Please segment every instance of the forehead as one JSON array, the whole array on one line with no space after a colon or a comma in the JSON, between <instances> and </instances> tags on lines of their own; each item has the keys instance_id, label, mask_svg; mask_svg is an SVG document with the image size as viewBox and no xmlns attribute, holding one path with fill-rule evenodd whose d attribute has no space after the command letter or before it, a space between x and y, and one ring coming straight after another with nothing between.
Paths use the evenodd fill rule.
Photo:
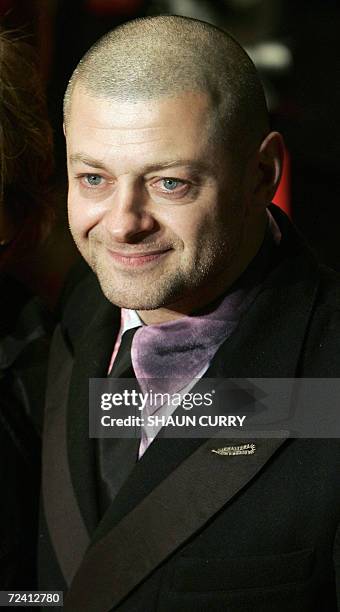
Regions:
<instances>
[{"instance_id":1,"label":"forehead","mask_svg":"<svg viewBox=\"0 0 340 612\"><path fill-rule=\"evenodd\" d=\"M82 153L109 159L125 158L148 157L148 161L160 161L156 158L164 155L168 158L176 155L190 159L197 160L208 155L208 147L212 116L209 97L205 93L189 92L175 97L144 101L124 101L92 96L77 85L73 93L67 123L66 134L68 154Z\"/></svg>"}]
</instances>

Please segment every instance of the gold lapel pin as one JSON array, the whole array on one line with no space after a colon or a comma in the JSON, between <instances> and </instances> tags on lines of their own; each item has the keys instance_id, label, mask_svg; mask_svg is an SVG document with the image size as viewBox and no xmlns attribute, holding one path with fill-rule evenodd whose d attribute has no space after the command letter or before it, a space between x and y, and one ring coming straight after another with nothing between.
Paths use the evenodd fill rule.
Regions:
<instances>
[{"instance_id":1,"label":"gold lapel pin","mask_svg":"<svg viewBox=\"0 0 340 612\"><path fill-rule=\"evenodd\" d=\"M245 444L237 446L228 446L211 450L211 452L220 455L226 456L245 455L253 455L256 451L256 444L252 443L247 443L249 444Z\"/></svg>"}]
</instances>

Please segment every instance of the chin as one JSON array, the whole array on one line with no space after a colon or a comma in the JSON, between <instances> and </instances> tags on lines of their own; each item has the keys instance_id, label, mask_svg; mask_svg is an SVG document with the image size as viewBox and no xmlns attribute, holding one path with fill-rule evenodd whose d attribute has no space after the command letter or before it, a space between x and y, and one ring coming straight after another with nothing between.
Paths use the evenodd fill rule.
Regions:
<instances>
[{"instance_id":1,"label":"chin","mask_svg":"<svg viewBox=\"0 0 340 612\"><path fill-rule=\"evenodd\" d=\"M154 310L166 307L175 302L182 299L183 295L187 293L187 288L188 281L178 274L154 278L127 278L118 280L117 275L110 275L92 267L97 275L103 292L106 298L113 304L119 307L136 310Z\"/></svg>"},{"instance_id":2,"label":"chin","mask_svg":"<svg viewBox=\"0 0 340 612\"><path fill-rule=\"evenodd\" d=\"M154 310L164 306L163 301L150 296L149 300L146 296L136 296L123 294L120 292L112 291L112 288L106 288L101 285L102 290L105 296L112 304L117 306L123 308L134 310Z\"/></svg>"},{"instance_id":3,"label":"chin","mask_svg":"<svg viewBox=\"0 0 340 612\"><path fill-rule=\"evenodd\" d=\"M151 311L166 307L173 303L179 297L173 292L160 292L146 295L145 291L141 290L138 295L128 291L129 290L115 290L105 284L101 284L101 288L106 298L114 305L123 308L134 310Z\"/></svg>"}]
</instances>

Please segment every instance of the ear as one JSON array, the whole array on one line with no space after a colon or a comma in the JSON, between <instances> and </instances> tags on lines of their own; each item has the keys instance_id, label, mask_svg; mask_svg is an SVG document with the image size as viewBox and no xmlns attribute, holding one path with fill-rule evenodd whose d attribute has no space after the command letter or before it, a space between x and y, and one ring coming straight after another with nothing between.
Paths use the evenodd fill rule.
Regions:
<instances>
[{"instance_id":1,"label":"ear","mask_svg":"<svg viewBox=\"0 0 340 612\"><path fill-rule=\"evenodd\" d=\"M257 207L267 206L272 200L275 194L281 178L284 155L284 143L282 135L277 132L270 132L262 142L257 153L257 182L254 193L255 203Z\"/></svg>"}]
</instances>

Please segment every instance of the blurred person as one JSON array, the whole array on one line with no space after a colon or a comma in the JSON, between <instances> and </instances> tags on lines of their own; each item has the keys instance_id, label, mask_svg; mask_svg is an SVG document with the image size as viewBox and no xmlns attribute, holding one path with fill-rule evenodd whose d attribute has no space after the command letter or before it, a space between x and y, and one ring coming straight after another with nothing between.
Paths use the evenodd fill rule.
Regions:
<instances>
[{"instance_id":1,"label":"blurred person","mask_svg":"<svg viewBox=\"0 0 340 612\"><path fill-rule=\"evenodd\" d=\"M12 588L21 589L34 588L36 581L36 547L40 468L40 446L37 413L41 411L42 395L35 382L43 376L50 320L43 307L31 295L30 290L17 280L21 263L47 233L52 219L52 212L48 182L52 168L52 136L47 117L43 93L31 47L17 38L15 34L1 31L0 36L0 485L1 489L0 520L0 590Z\"/></svg>"},{"instance_id":2,"label":"blurred person","mask_svg":"<svg viewBox=\"0 0 340 612\"><path fill-rule=\"evenodd\" d=\"M179 393L199 388L200 378L228 379L340 377L339 276L318 264L308 246L284 213L271 203L282 171L283 143L280 133L271 131L262 87L252 61L234 39L214 26L187 18L168 16L136 20L119 27L97 42L78 64L65 93L64 116L69 182L68 208L70 228L78 249L91 269L84 267L81 280L70 291L52 343L44 429L43 491L44 509L40 535L40 588L66 590L64 612L159 611L308 612L337 611L336 592L339 581L340 447L337 440L276 438L247 436L204 439L165 439L161 428L150 438L140 426L140 439L89 438L89 378L135 378L143 391L148 380L160 380Z\"/></svg>"}]
</instances>

